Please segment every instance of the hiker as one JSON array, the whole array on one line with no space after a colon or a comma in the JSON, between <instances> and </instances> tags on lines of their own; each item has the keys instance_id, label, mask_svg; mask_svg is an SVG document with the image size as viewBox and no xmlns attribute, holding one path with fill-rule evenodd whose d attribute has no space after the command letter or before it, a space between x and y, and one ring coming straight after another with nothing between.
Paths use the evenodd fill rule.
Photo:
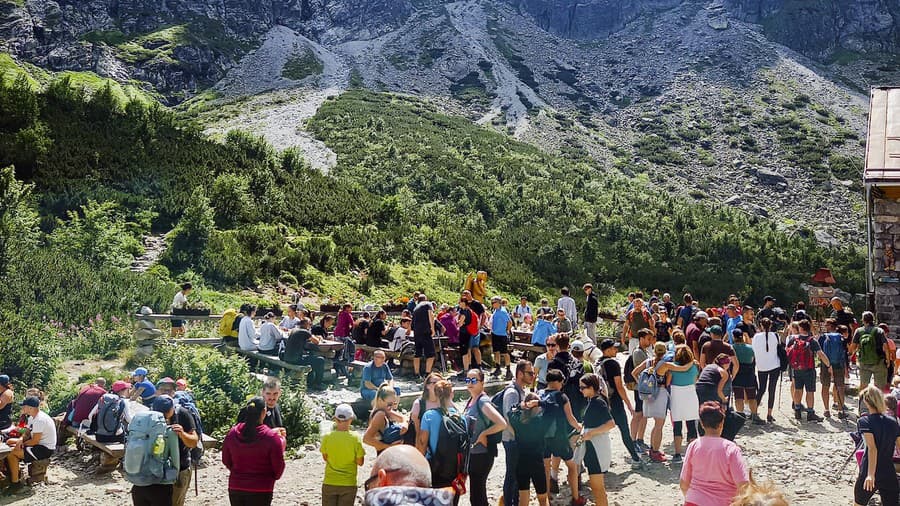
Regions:
<instances>
[{"instance_id":1,"label":"hiker","mask_svg":"<svg viewBox=\"0 0 900 506\"><path fill-rule=\"evenodd\" d=\"M665 306L656 303L653 307L653 313L656 317L656 320L654 324L657 341L666 343L670 341L672 337L674 326L669 319Z\"/></svg>"},{"instance_id":2,"label":"hiker","mask_svg":"<svg viewBox=\"0 0 900 506\"><path fill-rule=\"evenodd\" d=\"M459 354L461 358L462 368L457 379L463 382L466 372L471 367L480 367L481 357L478 319L474 312L469 308L469 301L464 297L460 297L459 304L457 310L457 323L459 330Z\"/></svg>"},{"instance_id":3,"label":"hiker","mask_svg":"<svg viewBox=\"0 0 900 506\"><path fill-rule=\"evenodd\" d=\"M439 407L427 411L423 417L419 431L417 435L416 448L428 459L432 474L432 488L439 488L451 486L465 470L460 465L458 452L456 448L460 438L467 438L466 431L465 418L460 417L459 413L453 403L453 386L448 380L441 380L435 386L435 390L439 403ZM454 499L454 504L458 503L459 495ZM450 432L451 426L456 432ZM465 446L469 443L461 443Z\"/></svg>"},{"instance_id":4,"label":"hiker","mask_svg":"<svg viewBox=\"0 0 900 506\"><path fill-rule=\"evenodd\" d=\"M687 328L695 319L693 315L694 308L692 295L689 293L685 293L683 297L683 304L678 310L675 324L687 334ZM696 351L692 350L696 354Z\"/></svg>"},{"instance_id":5,"label":"hiker","mask_svg":"<svg viewBox=\"0 0 900 506\"><path fill-rule=\"evenodd\" d=\"M538 390L543 390L546 386L546 375L548 368L549 362L555 358L558 348L556 341L556 334L554 333L547 338L546 343L546 352L539 355L535 358L534 367L536 374L536 386Z\"/></svg>"},{"instance_id":6,"label":"hiker","mask_svg":"<svg viewBox=\"0 0 900 506\"><path fill-rule=\"evenodd\" d=\"M400 326L394 328L390 335L388 347L391 351L402 352L406 344L414 342L411 339L413 335L411 324L412 320L410 316L402 316L400 319Z\"/></svg>"},{"instance_id":7,"label":"hiker","mask_svg":"<svg viewBox=\"0 0 900 506\"><path fill-rule=\"evenodd\" d=\"M467 372L466 387L470 395L464 411L474 442L471 447L468 467L470 503L473 506L488 506L487 489L487 481L495 459L497 455L497 440L494 435L499 436L507 426L506 420L497 410L491 402L490 398L484 391L484 372L480 369L473 369Z\"/></svg>"},{"instance_id":8,"label":"hiker","mask_svg":"<svg viewBox=\"0 0 900 506\"><path fill-rule=\"evenodd\" d=\"M387 333L389 328L386 322L387 316L387 312L383 310L378 310L366 333L366 345L372 347L388 348L389 343L384 339Z\"/></svg>"},{"instance_id":9,"label":"hiker","mask_svg":"<svg viewBox=\"0 0 900 506\"><path fill-rule=\"evenodd\" d=\"M418 302L413 311L411 324L415 346L413 362L414 366L414 374L423 378L432 371L436 355L434 342L435 330L435 322L434 307L428 300L426 294L420 294L418 298ZM420 368L422 356L425 358L425 369L423 373Z\"/></svg>"},{"instance_id":10,"label":"hiker","mask_svg":"<svg viewBox=\"0 0 900 506\"><path fill-rule=\"evenodd\" d=\"M586 296L585 309L583 316L583 320L585 329L586 339L591 345L595 345L597 341L596 331L596 327L599 315L599 301L591 283L586 283L583 287Z\"/></svg>"},{"instance_id":11,"label":"hiker","mask_svg":"<svg viewBox=\"0 0 900 506\"><path fill-rule=\"evenodd\" d=\"M632 364L632 369L628 369L628 363L626 360L626 366L623 370L623 381L627 383L634 383L633 371L636 366L645 362L649 357L655 344L655 336L650 329L641 329L637 332L638 340L638 347L632 352L630 357ZM639 454L644 454L649 452L650 448L643 440L646 429L647 419L644 415L643 410L643 401L638 391L634 387L634 410L631 423L630 422L631 435L636 449Z\"/></svg>"},{"instance_id":12,"label":"hiker","mask_svg":"<svg viewBox=\"0 0 900 506\"><path fill-rule=\"evenodd\" d=\"M729 344L734 344L732 331L743 321L741 314L738 311L737 307L733 304L729 304L725 310L725 336L727 337Z\"/></svg>"},{"instance_id":13,"label":"hiker","mask_svg":"<svg viewBox=\"0 0 900 506\"><path fill-rule=\"evenodd\" d=\"M817 341L810 336L811 325L809 319L799 320L800 333L787 348L787 354L794 380L794 386L792 392L793 407L796 420L801 420L803 407L801 403L801 398L804 388L806 392L807 409L807 421L811 423L824 420L814 413L814 404L816 384L815 357L818 357L824 366L833 374L828 358L821 349Z\"/></svg>"},{"instance_id":14,"label":"hiker","mask_svg":"<svg viewBox=\"0 0 900 506\"><path fill-rule=\"evenodd\" d=\"M274 322L275 316L273 312L269 312L264 316L264 320L259 330L259 336L258 349L259 353L271 356L277 356L279 352L279 345L284 338L281 332Z\"/></svg>"},{"instance_id":15,"label":"hiker","mask_svg":"<svg viewBox=\"0 0 900 506\"><path fill-rule=\"evenodd\" d=\"M847 349L842 334L838 332L837 323L834 318L827 318L825 322L825 331L818 339L820 347L829 360L831 371L821 363L819 371L821 384L821 393L824 409L823 417L831 418L830 407L830 393L832 381L834 382L835 402L838 407L838 418L843 419L847 416L844 407L844 398Z\"/></svg>"},{"instance_id":16,"label":"hiker","mask_svg":"<svg viewBox=\"0 0 900 506\"><path fill-rule=\"evenodd\" d=\"M370 401L374 400L377 391L380 385L387 384L394 389L398 396L400 393L400 388L394 386L394 379L389 367L386 363L386 353L379 349L373 352L373 360L363 368L360 389L360 393L363 400Z\"/></svg>"},{"instance_id":17,"label":"hiker","mask_svg":"<svg viewBox=\"0 0 900 506\"><path fill-rule=\"evenodd\" d=\"M585 373L591 373L595 372L593 369L593 365L587 356L585 356L585 344L580 340L571 341L570 348L570 352L573 358L576 363L580 362Z\"/></svg>"},{"instance_id":18,"label":"hiker","mask_svg":"<svg viewBox=\"0 0 900 506\"><path fill-rule=\"evenodd\" d=\"M421 421L424 415L428 410L438 408L439 404L436 394L434 392L434 387L439 381L443 380L443 376L437 372L433 372L426 376L422 386L422 392L421 396L415 399L410 410L408 429L404 437L404 444L415 446L417 433L421 425Z\"/></svg>"},{"instance_id":19,"label":"hiker","mask_svg":"<svg viewBox=\"0 0 900 506\"><path fill-rule=\"evenodd\" d=\"M238 335L238 344L240 349L246 351L255 351L258 347L259 337L253 322L253 319L256 313L256 306L248 303L245 307L245 316L240 319Z\"/></svg>"},{"instance_id":20,"label":"hiker","mask_svg":"<svg viewBox=\"0 0 900 506\"><path fill-rule=\"evenodd\" d=\"M320 320L318 324L312 326L310 330L311 334L319 338L320 342L328 339L336 318L332 315L324 315Z\"/></svg>"},{"instance_id":21,"label":"hiker","mask_svg":"<svg viewBox=\"0 0 900 506\"><path fill-rule=\"evenodd\" d=\"M725 353L720 353L711 363L702 368L696 383L696 388L698 400L701 405L706 402L711 401L719 402L726 407L728 403L728 399L731 394L731 377L727 370L731 363L731 357Z\"/></svg>"},{"instance_id":22,"label":"hiker","mask_svg":"<svg viewBox=\"0 0 900 506\"><path fill-rule=\"evenodd\" d=\"M506 309L501 306L502 299L496 296L491 299L493 313L491 319L491 343L495 368L492 374L493 377L499 378L501 373L501 367L505 366L505 374L504 379L508 381L512 380L512 373L510 369L510 363L509 342L512 330L512 319Z\"/></svg>"},{"instance_id":23,"label":"hiker","mask_svg":"<svg viewBox=\"0 0 900 506\"><path fill-rule=\"evenodd\" d=\"M279 433L281 436L286 438L286 433L282 416L278 402L282 393L281 381L278 378L270 377L263 383L260 393L260 397L264 400L266 413L263 419L263 424ZM244 422L247 415L247 408L246 406L239 411L237 423Z\"/></svg>"},{"instance_id":24,"label":"hiker","mask_svg":"<svg viewBox=\"0 0 900 506\"><path fill-rule=\"evenodd\" d=\"M705 434L688 446L680 476L680 486L685 498L685 506L729 506L733 498L744 484L749 482L749 471L740 449L735 443L721 437L725 416L725 408L714 401L701 404L699 416Z\"/></svg>"},{"instance_id":25,"label":"hiker","mask_svg":"<svg viewBox=\"0 0 900 506\"><path fill-rule=\"evenodd\" d=\"M579 389L577 381L585 372L584 367L584 362L575 358L570 351L570 338L568 334L564 333L559 333L556 338L556 342L558 350L556 355L547 366L548 370L555 369L561 371L564 377L563 383L561 389L566 395L571 403L571 408L576 420L580 422L584 406L586 402Z\"/></svg>"},{"instance_id":26,"label":"hiker","mask_svg":"<svg viewBox=\"0 0 900 506\"><path fill-rule=\"evenodd\" d=\"M570 292L567 287L563 287L560 291L561 297L558 299L556 304L557 310L561 309L564 311L565 315L571 322L573 330L577 323L577 310L575 300L570 296Z\"/></svg>"},{"instance_id":27,"label":"hiker","mask_svg":"<svg viewBox=\"0 0 900 506\"><path fill-rule=\"evenodd\" d=\"M701 345L701 351L699 363L701 368L712 362L718 355L723 353L729 356L731 360L731 365L727 369L732 377L739 373L739 365L732 345L724 341L725 338L723 328L715 323L708 328L709 332L710 340Z\"/></svg>"},{"instance_id":28,"label":"hiker","mask_svg":"<svg viewBox=\"0 0 900 506\"><path fill-rule=\"evenodd\" d=\"M860 391L871 382L882 389L888 384L887 371L888 360L893 360L889 353L889 347L883 330L875 326L874 314L866 310L862 315L862 326L856 330L849 348L851 354L856 353L859 369Z\"/></svg>"},{"instance_id":29,"label":"hiker","mask_svg":"<svg viewBox=\"0 0 900 506\"><path fill-rule=\"evenodd\" d=\"M399 405L399 398L394 388L386 383L379 385L372 403L372 409L369 417L367 429L363 438L364 443L374 448L379 454L390 446L403 443L403 437L408 429L408 419L398 411Z\"/></svg>"},{"instance_id":30,"label":"hiker","mask_svg":"<svg viewBox=\"0 0 900 506\"><path fill-rule=\"evenodd\" d=\"M577 463L582 463L587 470L590 488L596 505L603 506L608 505L604 477L605 473L609 472L611 461L611 444L609 433L615 426L609 407L602 394L599 375L587 374L580 379L579 388L588 400L584 417L584 426L576 442ZM571 504L585 504L585 499L575 496Z\"/></svg>"},{"instance_id":31,"label":"hiker","mask_svg":"<svg viewBox=\"0 0 900 506\"><path fill-rule=\"evenodd\" d=\"M357 490L357 468L363 465L365 453L358 435L351 430L351 423L355 417L352 407L347 404L341 404L336 407L334 417L334 430L322 437L320 451L326 463L325 473L322 488L322 506L354 506Z\"/></svg>"},{"instance_id":32,"label":"hiker","mask_svg":"<svg viewBox=\"0 0 900 506\"><path fill-rule=\"evenodd\" d=\"M894 376L896 368L897 354L897 347L895 342L891 336L890 338L890 328L888 324L882 322L877 325L883 332L885 336L885 340L888 346L886 353L887 372L886 377L889 383ZM887 390L886 386L883 390Z\"/></svg>"},{"instance_id":33,"label":"hiker","mask_svg":"<svg viewBox=\"0 0 900 506\"><path fill-rule=\"evenodd\" d=\"M89 415L101 397L107 393L106 386L106 379L102 377L98 377L90 384L82 388L77 395L68 405L65 416L60 424L59 436L60 444L63 446L68 438L68 432L64 428L70 426L80 429L89 427L90 423L90 417ZM10 399L9 410L11 413L12 390L8 387L9 379L6 377L1 379L7 383L5 393L10 392ZM146 375L146 370L142 368L138 368L135 373L144 372L143 379ZM155 393L155 387L149 383L151 393Z\"/></svg>"},{"instance_id":34,"label":"hiker","mask_svg":"<svg viewBox=\"0 0 900 506\"><path fill-rule=\"evenodd\" d=\"M669 459L660 451L663 428L668 409L669 393L665 387L667 383L667 372L672 364L663 360L668 350L665 343L656 342L653 348L653 358L649 358L641 363L636 363L632 373L640 388L645 379L640 374L647 369L655 378L655 392L649 393L641 393L641 398L643 402L643 417L654 419L654 425L651 435L651 443L649 453L651 461L660 463L665 462Z\"/></svg>"},{"instance_id":35,"label":"hiker","mask_svg":"<svg viewBox=\"0 0 900 506\"><path fill-rule=\"evenodd\" d=\"M686 344L691 348L692 354L696 357L700 358L700 338L705 333L706 329L709 325L708 314L703 311L699 311L693 316L693 320L688 324L685 331Z\"/></svg>"},{"instance_id":36,"label":"hiker","mask_svg":"<svg viewBox=\"0 0 900 506\"><path fill-rule=\"evenodd\" d=\"M503 486L503 495L506 506L519 506L519 486L517 481L519 456L519 447L514 429L507 423L507 428L503 431L502 442L504 448L506 465ZM503 391L502 402L502 413L508 422L511 411L522 403L525 396L525 389L535 382L535 369L531 362L527 360L520 359L516 365L514 379Z\"/></svg>"},{"instance_id":37,"label":"hiker","mask_svg":"<svg viewBox=\"0 0 900 506\"><path fill-rule=\"evenodd\" d=\"M859 326L857 321L852 312L846 309L842 300L838 297L834 297L829 301L833 310L829 317L835 319L836 326L845 325L853 332Z\"/></svg>"},{"instance_id":38,"label":"hiker","mask_svg":"<svg viewBox=\"0 0 900 506\"><path fill-rule=\"evenodd\" d=\"M14 398L14 392L9 375L2 374L0 377L0 401L0 431L4 431L12 426L12 410Z\"/></svg>"},{"instance_id":39,"label":"hiker","mask_svg":"<svg viewBox=\"0 0 900 506\"><path fill-rule=\"evenodd\" d=\"M10 483L5 492L9 494L14 494L22 490L23 486L20 480L19 462L24 462L28 464L37 461L49 459L56 448L57 442L57 435L55 422L48 414L40 410L41 399L34 396L28 396L21 402L22 414L27 416L27 424L28 434L26 439L16 438L10 438L6 443L12 450L6 457Z\"/></svg>"},{"instance_id":40,"label":"hiker","mask_svg":"<svg viewBox=\"0 0 900 506\"><path fill-rule=\"evenodd\" d=\"M172 398L166 395L162 395L155 398L150 409L164 415L167 422L178 438L180 469L177 479L173 485L172 496L172 506L183 506L192 475L190 449L197 447L200 442L199 435L195 429L192 415L185 408L175 404Z\"/></svg>"},{"instance_id":41,"label":"hiker","mask_svg":"<svg viewBox=\"0 0 900 506\"><path fill-rule=\"evenodd\" d=\"M567 376L558 369L553 368L552 362L547 374L547 388L540 394L542 407L544 411L543 417L552 428L548 430L544 459L544 465L547 476L549 492L553 494L559 493L559 483L557 477L557 470L560 460L564 462L568 470L568 475L567 479L573 498L579 498L578 466L573 459L573 450L569 443L568 435L573 430L580 431L582 426L575 417L569 398L562 390ZM561 335L556 339L561 340L566 335Z\"/></svg>"},{"instance_id":42,"label":"hiker","mask_svg":"<svg viewBox=\"0 0 900 506\"><path fill-rule=\"evenodd\" d=\"M124 443L128 424L132 421L132 416L128 402L128 395L132 385L122 380L113 383L111 392L103 395L88 415L89 419L96 420L90 424L95 427L96 441L104 443Z\"/></svg>"},{"instance_id":43,"label":"hiker","mask_svg":"<svg viewBox=\"0 0 900 506\"><path fill-rule=\"evenodd\" d=\"M860 402L864 404L868 413L860 417L857 423L858 430L865 443L865 451L861 459L859 473L854 486L854 504L860 506L867 505L876 491L881 495L881 504L896 505L900 500L900 491L892 458L900 436L900 427L897 420L887 415L884 395L878 387L873 385L859 391Z\"/></svg>"},{"instance_id":44,"label":"hiker","mask_svg":"<svg viewBox=\"0 0 900 506\"><path fill-rule=\"evenodd\" d=\"M246 416L227 433L222 445L222 462L229 471L228 484L228 494L231 506L269 506L272 502L275 482L281 478L285 468L284 453L286 442L284 436L264 423L267 411L265 401L260 397L252 397L242 409ZM326 435L322 441L322 452L325 453ZM326 466L326 481L328 476L328 470Z\"/></svg>"},{"instance_id":45,"label":"hiker","mask_svg":"<svg viewBox=\"0 0 900 506\"><path fill-rule=\"evenodd\" d=\"M775 390L782 371L780 358L778 354L779 338L777 333L772 330L773 324L772 320L766 316L759 320L762 331L755 334L752 340L752 346L757 365L758 388L756 398L757 406L760 403L764 394L768 394L767 405L768 410L766 420L769 424L774 422L773 411L775 400Z\"/></svg>"},{"instance_id":46,"label":"hiker","mask_svg":"<svg viewBox=\"0 0 900 506\"><path fill-rule=\"evenodd\" d=\"M699 417L699 403L696 391L696 384L699 374L699 369L696 364L691 349L684 344L680 344L675 347L673 359L673 364L677 366L688 366L687 370L677 370L673 368L669 371L670 408L674 439L674 454L671 462L676 465L683 462L682 454L683 426L687 425L687 432L688 444L697 437L697 421Z\"/></svg>"},{"instance_id":47,"label":"hiker","mask_svg":"<svg viewBox=\"0 0 900 506\"><path fill-rule=\"evenodd\" d=\"M309 329L310 325L310 319L303 317L299 325L289 336L286 343L283 359L286 363L301 365L307 365L311 366L311 370L307 378L307 384L313 388L320 388L323 382L325 361L324 357L322 357L312 352L310 348L314 348L320 341L318 336L312 335Z\"/></svg>"},{"instance_id":48,"label":"hiker","mask_svg":"<svg viewBox=\"0 0 900 506\"><path fill-rule=\"evenodd\" d=\"M735 409L740 413L744 413L744 402L748 403L751 414L750 418L753 424L762 425L766 423L759 417L757 400L758 388L756 372L756 361L754 351L751 345L750 336L738 325L732 332L734 344L733 348L739 365L738 372L734 375L732 387L734 394Z\"/></svg>"},{"instance_id":49,"label":"hiker","mask_svg":"<svg viewBox=\"0 0 900 506\"><path fill-rule=\"evenodd\" d=\"M277 327L282 330L287 332L292 330L299 324L300 320L298 313L298 306L295 304L290 304L288 307L286 316L285 314Z\"/></svg>"},{"instance_id":50,"label":"hiker","mask_svg":"<svg viewBox=\"0 0 900 506\"><path fill-rule=\"evenodd\" d=\"M556 326L557 332L560 333L573 334L573 324L572 320L568 318L565 309L559 308L556 313L556 317L552 321L553 325Z\"/></svg>"},{"instance_id":51,"label":"hiker","mask_svg":"<svg viewBox=\"0 0 900 506\"><path fill-rule=\"evenodd\" d=\"M600 375L605 381L609 387L609 404L611 415L619 429L621 437L632 460L632 469L639 469L643 466L630 434L627 416L625 408L633 415L634 409L623 382L621 366L616 359L617 349L615 339L605 339L600 344L602 355L595 368Z\"/></svg>"},{"instance_id":52,"label":"hiker","mask_svg":"<svg viewBox=\"0 0 900 506\"><path fill-rule=\"evenodd\" d=\"M186 308L188 304L187 296L192 292L193 288L191 282L186 282L181 285L181 290L174 295L172 306L173 314L176 309L182 310ZM184 329L185 321L178 319L171 319L171 336L174 337L184 335Z\"/></svg>"},{"instance_id":53,"label":"hiker","mask_svg":"<svg viewBox=\"0 0 900 506\"><path fill-rule=\"evenodd\" d=\"M536 315L539 317L548 316L548 315L552 316L555 313L552 307L550 307L548 299L542 298L540 302L540 305L536 311Z\"/></svg>"},{"instance_id":54,"label":"hiker","mask_svg":"<svg viewBox=\"0 0 900 506\"><path fill-rule=\"evenodd\" d=\"M625 322L621 336L621 341L623 346L627 346L628 353L632 354L636 348L640 347L640 340L637 332L643 329L649 329L652 334L654 325L652 317L646 307L644 307L644 301L640 298L636 297L633 302L633 308L626 313Z\"/></svg>"},{"instance_id":55,"label":"hiker","mask_svg":"<svg viewBox=\"0 0 900 506\"><path fill-rule=\"evenodd\" d=\"M518 305L514 308L513 312L513 316L516 321L517 325L523 323L526 315L532 315L532 308L528 303L527 296L521 296Z\"/></svg>"},{"instance_id":56,"label":"hiker","mask_svg":"<svg viewBox=\"0 0 900 506\"><path fill-rule=\"evenodd\" d=\"M534 393L527 393L523 399L524 406L518 406L509 414L509 423L516 436L516 440L519 450L515 466L517 471L516 480L518 487L518 504L528 505L530 500L529 490L533 484L539 505L548 506L547 483L543 461L546 439L547 427L542 418L542 410L539 404L539 396Z\"/></svg>"}]
</instances>

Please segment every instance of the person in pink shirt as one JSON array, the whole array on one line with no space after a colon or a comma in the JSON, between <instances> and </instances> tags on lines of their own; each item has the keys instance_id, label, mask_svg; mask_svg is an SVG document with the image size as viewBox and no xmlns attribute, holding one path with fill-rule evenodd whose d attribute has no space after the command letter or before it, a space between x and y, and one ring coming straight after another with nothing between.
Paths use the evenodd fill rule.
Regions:
<instances>
[{"instance_id":1,"label":"person in pink shirt","mask_svg":"<svg viewBox=\"0 0 900 506\"><path fill-rule=\"evenodd\" d=\"M341 311L338 313L337 322L334 331L334 337L350 337L353 325L354 325L354 319L352 313L352 304L344 304Z\"/></svg>"},{"instance_id":2,"label":"person in pink shirt","mask_svg":"<svg viewBox=\"0 0 900 506\"><path fill-rule=\"evenodd\" d=\"M705 402L700 408L699 419L706 434L690 444L685 455L680 478L680 485L685 497L685 506L729 506L741 485L749 482L749 471L740 449L735 443L721 437L725 417L725 413L720 404L715 402Z\"/></svg>"},{"instance_id":3,"label":"person in pink shirt","mask_svg":"<svg viewBox=\"0 0 900 506\"><path fill-rule=\"evenodd\" d=\"M286 442L279 432L266 426L263 421L267 413L265 402L261 397L254 397L246 404L244 421L234 426L227 435L222 445L222 461L229 470L228 489L229 498L231 506L260 505L271 505L275 482L280 479L285 469L284 454Z\"/></svg>"}]
</instances>

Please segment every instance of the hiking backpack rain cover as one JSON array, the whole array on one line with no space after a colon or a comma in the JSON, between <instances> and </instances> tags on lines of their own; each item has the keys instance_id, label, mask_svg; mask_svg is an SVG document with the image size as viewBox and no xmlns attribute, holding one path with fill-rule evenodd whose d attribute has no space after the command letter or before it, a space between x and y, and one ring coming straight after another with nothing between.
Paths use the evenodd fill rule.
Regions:
<instances>
[{"instance_id":1,"label":"hiking backpack rain cover","mask_svg":"<svg viewBox=\"0 0 900 506\"><path fill-rule=\"evenodd\" d=\"M167 425L164 415L158 412L150 411L136 414L129 425L129 429L126 446L123 466L126 480L137 486L145 486L157 484L170 484L176 481L179 471L179 454L178 437Z\"/></svg>"}]
</instances>

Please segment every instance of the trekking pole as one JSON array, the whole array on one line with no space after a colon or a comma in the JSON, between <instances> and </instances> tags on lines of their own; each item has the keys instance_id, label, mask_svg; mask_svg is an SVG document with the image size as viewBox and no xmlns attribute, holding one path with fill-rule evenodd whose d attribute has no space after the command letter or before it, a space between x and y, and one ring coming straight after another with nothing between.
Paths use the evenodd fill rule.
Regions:
<instances>
[{"instance_id":1,"label":"trekking pole","mask_svg":"<svg viewBox=\"0 0 900 506\"><path fill-rule=\"evenodd\" d=\"M198 467L196 462L193 463L194 471L194 477L195 493L195 497L199 496L198 475Z\"/></svg>"}]
</instances>

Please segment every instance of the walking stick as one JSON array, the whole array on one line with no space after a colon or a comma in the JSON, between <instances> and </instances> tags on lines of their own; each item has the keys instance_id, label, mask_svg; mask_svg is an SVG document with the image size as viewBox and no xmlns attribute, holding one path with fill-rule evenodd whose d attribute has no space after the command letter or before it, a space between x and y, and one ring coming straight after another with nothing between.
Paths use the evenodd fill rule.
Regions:
<instances>
[{"instance_id":1,"label":"walking stick","mask_svg":"<svg viewBox=\"0 0 900 506\"><path fill-rule=\"evenodd\" d=\"M779 407L781 406L782 392L782 386L781 384L784 370L780 370L779 374L778 387L778 403Z\"/></svg>"},{"instance_id":2,"label":"walking stick","mask_svg":"<svg viewBox=\"0 0 900 506\"><path fill-rule=\"evenodd\" d=\"M197 464L195 461L193 464L194 470L194 474L195 496L196 498L199 494L198 477L198 469Z\"/></svg>"}]
</instances>

